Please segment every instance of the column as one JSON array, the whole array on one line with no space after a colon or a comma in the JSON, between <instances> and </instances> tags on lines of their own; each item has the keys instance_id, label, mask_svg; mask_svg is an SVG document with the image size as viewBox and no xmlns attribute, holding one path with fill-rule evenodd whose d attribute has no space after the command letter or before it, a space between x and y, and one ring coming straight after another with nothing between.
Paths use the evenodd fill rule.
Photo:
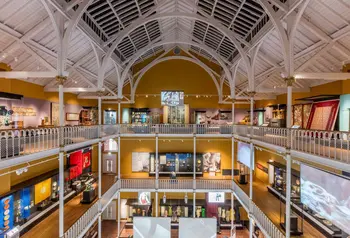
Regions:
<instances>
[{"instance_id":1,"label":"column","mask_svg":"<svg viewBox=\"0 0 350 238\"><path fill-rule=\"evenodd\" d=\"M235 104L236 100L234 99L232 99L232 125L234 125L235 121L234 122L235 108Z\"/></svg>"},{"instance_id":2,"label":"column","mask_svg":"<svg viewBox=\"0 0 350 238\"><path fill-rule=\"evenodd\" d=\"M56 81L58 82L59 86L59 123L60 127L59 132L59 143L60 147L59 158L59 208L59 237L63 237L64 235L64 156L64 126L65 122L64 113L64 96L63 85L67 78L62 76L56 76Z\"/></svg>"},{"instance_id":3,"label":"column","mask_svg":"<svg viewBox=\"0 0 350 238\"><path fill-rule=\"evenodd\" d=\"M119 238L120 236L120 231L121 233L120 227L121 221L120 216L121 218L121 203L120 192L118 192L118 213L117 217L118 215L117 222L117 230L118 234L117 237Z\"/></svg>"},{"instance_id":4,"label":"column","mask_svg":"<svg viewBox=\"0 0 350 238\"><path fill-rule=\"evenodd\" d=\"M232 139L231 146L231 172L232 182L234 179L234 165L235 165L234 161L235 153L234 146L234 142L235 142L233 134L232 135L231 141Z\"/></svg>"},{"instance_id":5,"label":"column","mask_svg":"<svg viewBox=\"0 0 350 238\"><path fill-rule=\"evenodd\" d=\"M156 133L156 142L155 159L155 176L156 182L155 180L156 194L156 217L158 217L158 209L159 205L158 198L159 180L159 152L158 154L159 148L159 140L158 133Z\"/></svg>"},{"instance_id":6,"label":"column","mask_svg":"<svg viewBox=\"0 0 350 238\"><path fill-rule=\"evenodd\" d=\"M195 191L196 187L196 136L194 133L193 142L193 188Z\"/></svg>"},{"instance_id":7,"label":"column","mask_svg":"<svg viewBox=\"0 0 350 238\"><path fill-rule=\"evenodd\" d=\"M101 141L98 144L98 187L99 209L98 226L98 238L101 238L102 230L102 220L101 216L102 208L101 202L102 192L102 147L103 145ZM99 92L98 103L98 123L99 123L98 127L98 131L99 139L101 139L102 125L102 104L101 95Z\"/></svg>"},{"instance_id":8,"label":"column","mask_svg":"<svg viewBox=\"0 0 350 238\"><path fill-rule=\"evenodd\" d=\"M235 217L234 212L235 214L234 207L234 195L232 191L231 193L231 205L232 213L230 213L231 218L234 218L232 219L231 220L231 230L230 237L233 237L234 233L233 234L234 222Z\"/></svg>"},{"instance_id":9,"label":"column","mask_svg":"<svg viewBox=\"0 0 350 238\"><path fill-rule=\"evenodd\" d=\"M286 238L290 238L290 227L291 207L291 175L292 159L290 154L291 144L292 139L291 136L290 129L292 125L292 88L294 81L295 83L295 78L291 76L291 77L285 79L287 86L287 111L286 120L287 132L286 165L286 218L285 222L286 230Z\"/></svg>"},{"instance_id":10,"label":"column","mask_svg":"<svg viewBox=\"0 0 350 238\"><path fill-rule=\"evenodd\" d=\"M253 198L253 169L255 164L254 163L254 146L251 140L250 144L250 165L249 174L250 180L249 184L250 190L249 188L250 207L250 212L251 214L251 209ZM254 133L253 134L253 130L254 120L253 122L254 116L254 97L256 93L254 91L250 91L252 92L249 92L250 100L250 137L251 139L252 140ZM254 226L253 221L250 216L249 222L250 220L249 229L249 237L252 238L253 236L253 232Z\"/></svg>"},{"instance_id":11,"label":"column","mask_svg":"<svg viewBox=\"0 0 350 238\"><path fill-rule=\"evenodd\" d=\"M196 216L196 193L194 189L193 196L193 218L197 217Z\"/></svg>"},{"instance_id":12,"label":"column","mask_svg":"<svg viewBox=\"0 0 350 238\"><path fill-rule=\"evenodd\" d=\"M121 124L121 100L118 100L118 124Z\"/></svg>"}]
</instances>

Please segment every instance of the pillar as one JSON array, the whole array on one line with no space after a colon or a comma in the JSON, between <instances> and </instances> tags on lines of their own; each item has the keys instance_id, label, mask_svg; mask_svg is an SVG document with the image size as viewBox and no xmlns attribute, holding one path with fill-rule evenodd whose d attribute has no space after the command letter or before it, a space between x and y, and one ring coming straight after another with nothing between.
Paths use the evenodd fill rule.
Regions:
<instances>
[{"instance_id":1,"label":"pillar","mask_svg":"<svg viewBox=\"0 0 350 238\"><path fill-rule=\"evenodd\" d=\"M156 196L156 217L158 217L159 212L158 214L159 202L158 198L159 180L159 157L158 153L159 149L159 140L158 133L156 133L156 142L155 159L155 174L156 182L155 180Z\"/></svg>"},{"instance_id":2,"label":"pillar","mask_svg":"<svg viewBox=\"0 0 350 238\"><path fill-rule=\"evenodd\" d=\"M287 128L291 128L292 124L292 90L293 83L295 82L295 78L294 77L290 77L285 79L287 86L287 109L286 122Z\"/></svg>"},{"instance_id":3,"label":"pillar","mask_svg":"<svg viewBox=\"0 0 350 238\"><path fill-rule=\"evenodd\" d=\"M196 181L196 135L194 135L193 140L193 188L195 191L196 187L196 183L195 185Z\"/></svg>"},{"instance_id":4,"label":"pillar","mask_svg":"<svg viewBox=\"0 0 350 238\"><path fill-rule=\"evenodd\" d=\"M197 217L196 216L196 193L194 190L193 195L193 218Z\"/></svg>"},{"instance_id":5,"label":"pillar","mask_svg":"<svg viewBox=\"0 0 350 238\"><path fill-rule=\"evenodd\" d=\"M232 125L236 124L235 123L234 117L235 113L235 104L236 100L234 99L232 99Z\"/></svg>"},{"instance_id":6,"label":"pillar","mask_svg":"<svg viewBox=\"0 0 350 238\"><path fill-rule=\"evenodd\" d=\"M294 81L295 83L295 79L294 77L290 77L285 79L287 86L287 114L286 119L287 133L286 164L286 218L285 222L286 230L286 238L290 238L290 227L291 207L291 175L292 159L290 154L291 144L292 139L291 136L290 129L292 125L292 88Z\"/></svg>"},{"instance_id":7,"label":"pillar","mask_svg":"<svg viewBox=\"0 0 350 238\"><path fill-rule=\"evenodd\" d=\"M59 123L60 127L59 132L59 143L60 147L59 158L59 183L60 187L59 194L59 237L63 237L64 235L64 156L64 128L63 128L65 123L64 110L64 96L63 85L67 78L62 76L56 76L56 80L59 85Z\"/></svg>"},{"instance_id":8,"label":"pillar","mask_svg":"<svg viewBox=\"0 0 350 238\"><path fill-rule=\"evenodd\" d=\"M121 124L121 103L119 99L118 102L118 124Z\"/></svg>"},{"instance_id":9,"label":"pillar","mask_svg":"<svg viewBox=\"0 0 350 238\"><path fill-rule=\"evenodd\" d=\"M232 219L231 220L231 230L230 237L234 237L232 236L236 233L233 233L234 223L235 216L234 213L235 213L234 208L234 195L232 191L231 194L231 205L232 213L230 213L231 218L234 218Z\"/></svg>"},{"instance_id":10,"label":"pillar","mask_svg":"<svg viewBox=\"0 0 350 238\"><path fill-rule=\"evenodd\" d=\"M234 162L235 153L234 146L235 140L233 134L232 135L231 141L232 139L231 146L231 172L232 182L234 179L234 167L235 163Z\"/></svg>"},{"instance_id":11,"label":"pillar","mask_svg":"<svg viewBox=\"0 0 350 238\"><path fill-rule=\"evenodd\" d=\"M121 231L120 229L121 221L120 216L121 218L121 199L120 192L118 192L118 213L117 217L118 215L117 222L117 233L118 231L117 235L118 233L117 238L121 237L120 236Z\"/></svg>"}]
</instances>

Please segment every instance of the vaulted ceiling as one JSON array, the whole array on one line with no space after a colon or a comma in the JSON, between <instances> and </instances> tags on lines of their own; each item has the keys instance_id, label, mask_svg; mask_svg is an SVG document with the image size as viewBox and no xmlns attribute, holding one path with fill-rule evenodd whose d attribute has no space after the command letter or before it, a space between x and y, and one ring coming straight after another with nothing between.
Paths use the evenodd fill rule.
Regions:
<instances>
[{"instance_id":1,"label":"vaulted ceiling","mask_svg":"<svg viewBox=\"0 0 350 238\"><path fill-rule=\"evenodd\" d=\"M67 67L69 78L64 87L94 87L97 83L98 69L97 56L102 57L116 40L120 40L113 52L112 56L107 65L104 86L108 89L105 94L114 95L117 89L116 78L116 67L120 73L136 55L135 64L148 58L170 50L177 46L187 51L196 53L218 64L218 58L229 70L238 64L238 75L236 82L236 91L244 96L248 84L247 70L235 45L225 32L233 38L246 53L261 43L254 72L257 91L262 97L284 92L285 84L281 76L284 63L282 42L270 18L260 3L266 0L95 0L87 7L71 37L69 45ZM51 7L55 14L63 15L68 23L83 0L0 0L0 41L1 61L7 63L16 71L56 71L58 43L53 24L43 3ZM295 67L298 71L319 73L326 72L340 72L342 65L350 61L350 2L346 0L310 0L297 26L295 38L294 57ZM305 0L269 0L268 2L279 15L284 26L287 15L297 11L299 5ZM312 86L327 83L322 79L301 79L294 86L295 90L303 91ZM28 78L29 81L49 88L55 86L55 80L51 78ZM122 39L118 39L122 35L126 35Z\"/></svg>"}]
</instances>

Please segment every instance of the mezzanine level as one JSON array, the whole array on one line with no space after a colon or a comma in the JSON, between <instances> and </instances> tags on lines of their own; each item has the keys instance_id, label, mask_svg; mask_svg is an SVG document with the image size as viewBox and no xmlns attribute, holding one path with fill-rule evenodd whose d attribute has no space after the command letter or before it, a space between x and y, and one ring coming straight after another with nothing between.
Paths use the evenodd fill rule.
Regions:
<instances>
[{"instance_id":1,"label":"mezzanine level","mask_svg":"<svg viewBox=\"0 0 350 238\"><path fill-rule=\"evenodd\" d=\"M288 140L290 138L290 152L292 157L299 158L338 169L350 172L350 132L293 129L239 125L203 125L181 124L137 125L121 124L119 125L83 126L68 126L61 128L16 129L1 132L0 147L0 168L4 168L56 154L59 152L60 144L64 146L64 151L69 151L112 138L121 137L191 137L230 138L233 137L236 139L241 140L282 153L286 152Z\"/></svg>"}]
</instances>

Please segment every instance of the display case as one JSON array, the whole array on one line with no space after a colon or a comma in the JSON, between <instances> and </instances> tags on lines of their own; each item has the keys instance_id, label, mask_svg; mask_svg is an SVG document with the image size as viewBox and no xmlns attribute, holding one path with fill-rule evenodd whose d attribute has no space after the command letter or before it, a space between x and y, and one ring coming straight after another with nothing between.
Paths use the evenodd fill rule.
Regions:
<instances>
[{"instance_id":1,"label":"display case","mask_svg":"<svg viewBox=\"0 0 350 238\"><path fill-rule=\"evenodd\" d=\"M161 198L160 205L160 217L171 217L171 222L174 223L178 223L180 217L193 217L193 200L191 199L166 199L165 203ZM195 217L199 218L200 217L206 217L206 215L205 200L201 199L196 199L196 204Z\"/></svg>"},{"instance_id":2,"label":"display case","mask_svg":"<svg viewBox=\"0 0 350 238\"><path fill-rule=\"evenodd\" d=\"M286 105L284 104L279 104L270 106L273 110L272 111L272 118L270 119L269 126L272 127L286 127Z\"/></svg>"},{"instance_id":3,"label":"display case","mask_svg":"<svg viewBox=\"0 0 350 238\"><path fill-rule=\"evenodd\" d=\"M175 172L176 176L187 175L193 175L193 170L194 172L193 165L194 165L193 160L193 153L159 153L159 175L163 175L168 176L174 172ZM203 158L202 154L196 154L196 162L195 167L196 175L201 176L203 173ZM155 154L151 152L150 157L149 175L155 175L155 170L156 166L155 161Z\"/></svg>"},{"instance_id":4,"label":"display case","mask_svg":"<svg viewBox=\"0 0 350 238\"><path fill-rule=\"evenodd\" d=\"M274 161L272 162L268 162L268 164L272 166L273 169L269 169L269 173L273 173L273 183L269 185L272 186L270 187L282 194L285 195L286 191L286 166L283 164ZM296 170L292 169L291 174L292 172L291 183L291 198L294 200L299 200L300 198L300 172Z\"/></svg>"},{"instance_id":5,"label":"display case","mask_svg":"<svg viewBox=\"0 0 350 238\"><path fill-rule=\"evenodd\" d=\"M104 124L107 125L113 125L117 123L117 112L113 110L105 110L104 113Z\"/></svg>"},{"instance_id":6,"label":"display case","mask_svg":"<svg viewBox=\"0 0 350 238\"><path fill-rule=\"evenodd\" d=\"M150 111L148 108L143 108L135 109L137 108L132 108L131 111L131 123L133 124L140 125L144 124L148 124L150 123L149 119L149 115Z\"/></svg>"},{"instance_id":7,"label":"display case","mask_svg":"<svg viewBox=\"0 0 350 238\"><path fill-rule=\"evenodd\" d=\"M127 224L125 225L132 225L134 216L135 217L142 217L151 216L152 214L152 208L153 200L150 201L150 203L146 204L143 205L139 203L139 199L127 199L126 204L125 204L127 207Z\"/></svg>"},{"instance_id":8,"label":"display case","mask_svg":"<svg viewBox=\"0 0 350 238\"><path fill-rule=\"evenodd\" d=\"M98 124L98 109L94 107L85 107L84 109L80 111L79 118L79 124L82 125L86 126L90 125L94 125Z\"/></svg>"}]
</instances>

